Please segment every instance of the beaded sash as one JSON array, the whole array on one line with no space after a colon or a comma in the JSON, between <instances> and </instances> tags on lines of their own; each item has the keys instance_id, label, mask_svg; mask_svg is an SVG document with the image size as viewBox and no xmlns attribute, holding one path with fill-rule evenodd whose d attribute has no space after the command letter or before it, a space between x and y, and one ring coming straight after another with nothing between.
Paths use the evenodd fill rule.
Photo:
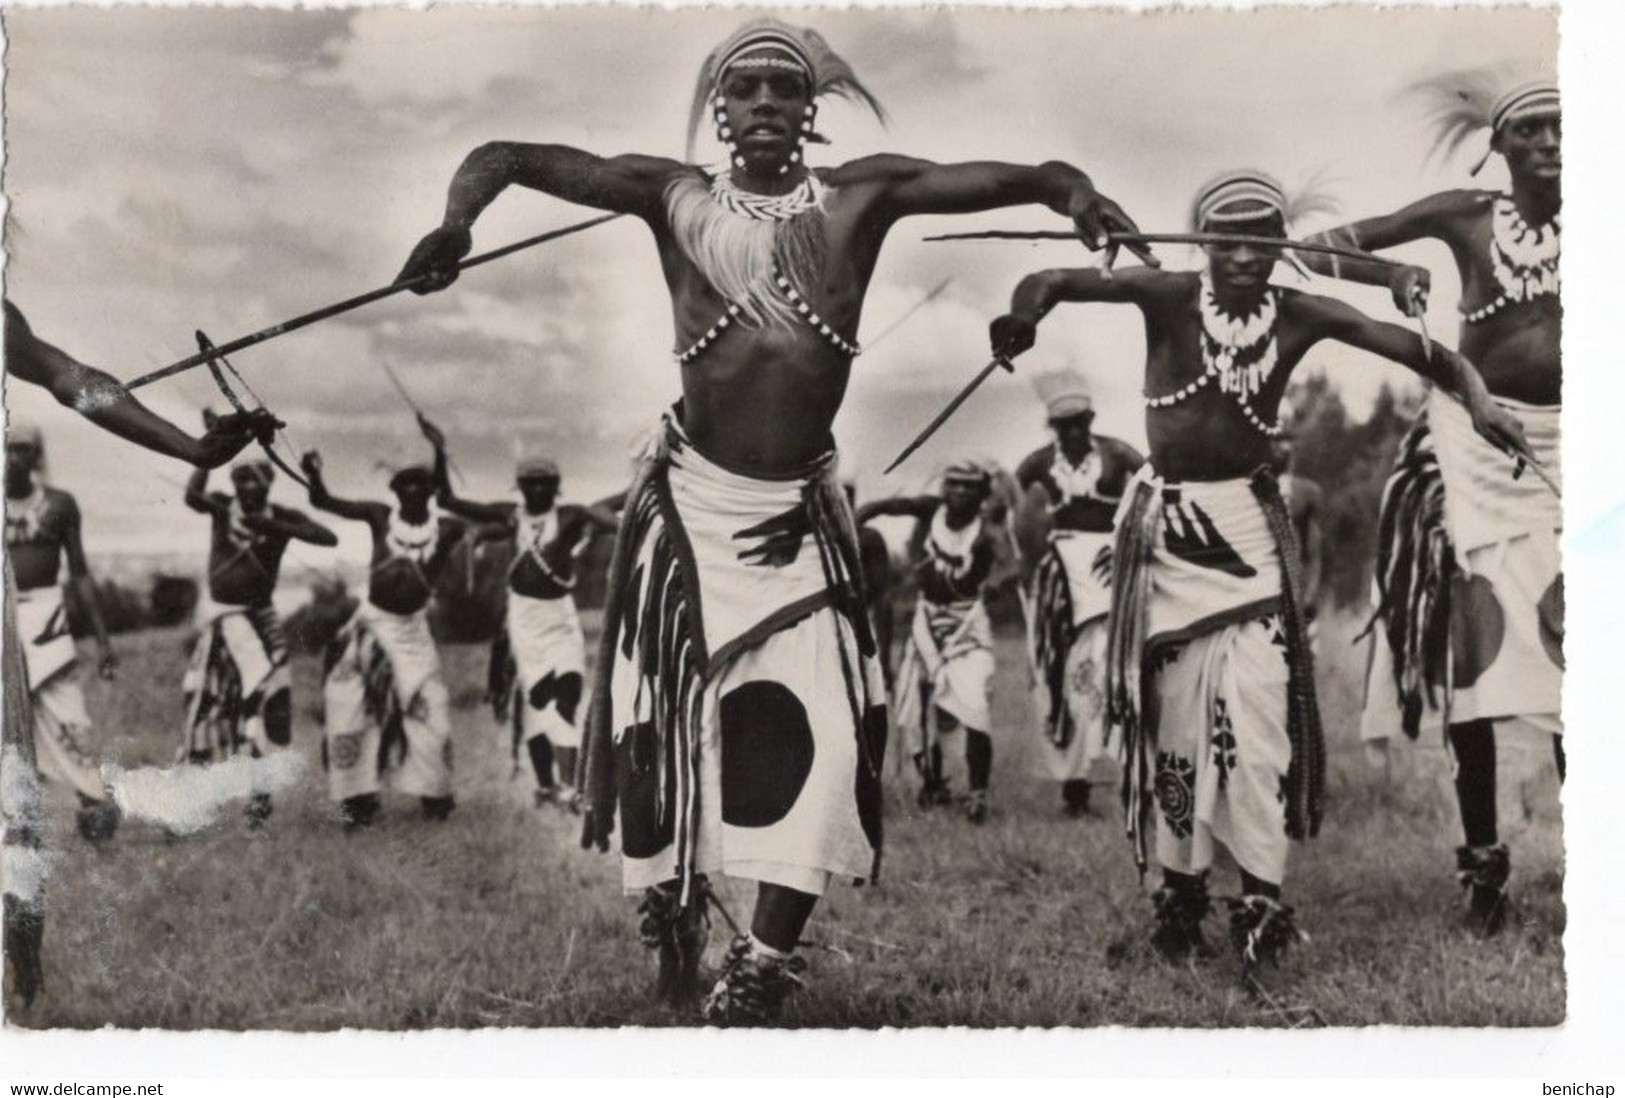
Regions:
<instances>
[{"instance_id":1,"label":"beaded sash","mask_svg":"<svg viewBox=\"0 0 1625 1098\"><path fill-rule=\"evenodd\" d=\"M1492 272L1500 291L1493 300L1474 310L1462 309L1464 323L1479 323L1513 303L1531 301L1541 296L1556 295L1560 293L1560 215L1542 225L1533 227L1522 217L1510 193L1495 197L1491 216L1492 236L1489 252Z\"/></svg>"}]
</instances>

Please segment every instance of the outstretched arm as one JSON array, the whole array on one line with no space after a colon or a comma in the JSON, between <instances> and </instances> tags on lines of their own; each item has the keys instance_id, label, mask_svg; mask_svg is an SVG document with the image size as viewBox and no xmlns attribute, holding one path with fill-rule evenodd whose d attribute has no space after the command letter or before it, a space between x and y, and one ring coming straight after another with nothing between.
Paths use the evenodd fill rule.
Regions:
<instances>
[{"instance_id":1,"label":"outstretched arm","mask_svg":"<svg viewBox=\"0 0 1625 1098\"><path fill-rule=\"evenodd\" d=\"M318 509L352 521L364 522L377 529L388 521L389 508L383 504L367 501L355 501L343 499L332 495L325 483L322 463L318 453L311 451L302 456L301 467L309 483L308 497L310 504Z\"/></svg>"},{"instance_id":2,"label":"outstretched arm","mask_svg":"<svg viewBox=\"0 0 1625 1098\"><path fill-rule=\"evenodd\" d=\"M990 326L990 338L994 355L1010 359L1031 348L1036 343L1037 325L1060 302L1102 302L1143 304L1155 287L1173 277L1148 268L1132 268L1108 275L1098 268L1045 270L1025 277L1017 286L1012 296L1010 312L994 320Z\"/></svg>"},{"instance_id":3,"label":"outstretched arm","mask_svg":"<svg viewBox=\"0 0 1625 1098\"><path fill-rule=\"evenodd\" d=\"M1308 236L1308 240L1366 252L1379 251L1424 239L1441 239L1455 250L1458 243L1455 227L1462 214L1483 201L1476 192L1452 191L1430 196L1392 213L1344 225ZM1314 253L1299 253L1300 260L1313 272L1336 278L1390 288L1397 308L1411 316L1425 307L1432 281L1428 269L1416 266L1398 266Z\"/></svg>"},{"instance_id":4,"label":"outstretched arm","mask_svg":"<svg viewBox=\"0 0 1625 1098\"><path fill-rule=\"evenodd\" d=\"M1458 397L1467 409L1476 431L1496 448L1533 460L1518 420L1494 401L1474 365L1456 351L1431 340L1427 351L1414 333L1396 324L1374 320L1346 303L1325 297L1298 294L1296 301L1318 338L1330 338L1397 362Z\"/></svg>"},{"instance_id":5,"label":"outstretched arm","mask_svg":"<svg viewBox=\"0 0 1625 1098\"><path fill-rule=\"evenodd\" d=\"M1134 222L1115 202L1096 191L1088 175L1071 165L1055 160L1035 167L988 161L944 165L925 160L886 154L857 161L835 173L831 180L840 185L848 176L857 181L876 179L883 183L879 210L886 224L910 215L967 213L1024 205L1042 205L1072 220L1089 248L1105 247L1107 232L1137 230Z\"/></svg>"},{"instance_id":6,"label":"outstretched arm","mask_svg":"<svg viewBox=\"0 0 1625 1098\"><path fill-rule=\"evenodd\" d=\"M893 516L904 516L922 520L929 519L942 501L939 497L928 495L915 497L897 497L872 501L858 508L855 515L857 524L864 524L876 517Z\"/></svg>"},{"instance_id":7,"label":"outstretched arm","mask_svg":"<svg viewBox=\"0 0 1625 1098\"><path fill-rule=\"evenodd\" d=\"M455 266L471 249L471 230L481 212L512 184L541 192L575 203L619 213L630 213L651 221L660 216L665 185L685 167L677 161L635 154L604 158L567 146L492 141L473 150L456 171L450 184L442 225L425 236L414 249L396 280L400 281L432 273L433 282L413 292L425 293L444 288L457 278Z\"/></svg>"},{"instance_id":8,"label":"outstretched arm","mask_svg":"<svg viewBox=\"0 0 1625 1098\"><path fill-rule=\"evenodd\" d=\"M194 438L141 404L111 375L82 363L60 349L36 336L20 311L9 300L5 302L5 363L8 374L47 389L59 403L68 406L109 432L155 452L203 467L216 467L228 461L254 438L256 429L276 423L267 412L223 417L200 438Z\"/></svg>"},{"instance_id":9,"label":"outstretched arm","mask_svg":"<svg viewBox=\"0 0 1625 1098\"><path fill-rule=\"evenodd\" d=\"M508 502L498 502L486 503L467 500L457 496L448 489L438 497L440 505L449 513L479 524L500 524L506 527L511 525L511 521L516 510L515 504Z\"/></svg>"}]
</instances>

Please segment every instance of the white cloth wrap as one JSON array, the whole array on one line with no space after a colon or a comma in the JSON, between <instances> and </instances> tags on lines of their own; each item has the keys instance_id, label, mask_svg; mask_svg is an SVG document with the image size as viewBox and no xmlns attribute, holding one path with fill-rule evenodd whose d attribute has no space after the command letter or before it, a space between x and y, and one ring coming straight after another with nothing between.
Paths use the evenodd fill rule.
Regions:
<instances>
[{"instance_id":1,"label":"white cloth wrap","mask_svg":"<svg viewBox=\"0 0 1625 1098\"><path fill-rule=\"evenodd\" d=\"M1120 731L1106 722L1105 665L1108 632L1103 614L1083 625L1069 647L1065 663L1065 703L1071 711L1074 733L1065 747L1059 747L1044 731L1046 724L1037 721L1039 748L1036 754L1039 776L1055 781L1103 780L1103 764L1120 760L1122 745ZM1034 701L1040 712L1049 704L1049 693L1040 683L1035 686Z\"/></svg>"},{"instance_id":2,"label":"white cloth wrap","mask_svg":"<svg viewBox=\"0 0 1625 1098\"><path fill-rule=\"evenodd\" d=\"M992 734L991 698L996 665L990 619L981 599L947 604L935 603L919 599L898 672L897 722L910 754L917 754L965 727ZM954 719L957 728L941 729L936 718L938 709Z\"/></svg>"},{"instance_id":3,"label":"white cloth wrap","mask_svg":"<svg viewBox=\"0 0 1625 1098\"><path fill-rule=\"evenodd\" d=\"M54 676L71 667L77 659L77 649L68 628L62 588L50 586L18 592L16 611L31 688L36 691Z\"/></svg>"},{"instance_id":4,"label":"white cloth wrap","mask_svg":"<svg viewBox=\"0 0 1625 1098\"><path fill-rule=\"evenodd\" d=\"M1435 388L1425 405L1431 442L1445 490L1445 519L1460 575L1450 588L1451 684L1448 719L1454 724L1483 719L1515 721L1537 735L1561 734L1564 617L1561 567L1562 500L1529 471L1514 481L1514 461L1476 434L1464 408ZM1393 656L1382 630L1375 629L1361 727L1362 740L1380 742L1399 733L1400 706L1392 674ZM1548 475L1561 487L1560 406L1533 406L1497 397L1497 402L1520 419L1530 448ZM1420 728L1438 730L1446 719L1444 705L1423 705Z\"/></svg>"},{"instance_id":5,"label":"white cloth wrap","mask_svg":"<svg viewBox=\"0 0 1625 1098\"><path fill-rule=\"evenodd\" d=\"M1212 866L1216 842L1223 845L1241 868L1273 885L1283 882L1290 846L1286 830L1285 805L1280 796L1291 760L1292 746L1287 727L1288 666L1279 616L1223 625L1187 643L1156 674L1153 689L1157 707L1155 798L1157 802L1156 858L1163 868L1194 875Z\"/></svg>"},{"instance_id":6,"label":"white cloth wrap","mask_svg":"<svg viewBox=\"0 0 1625 1098\"><path fill-rule=\"evenodd\" d=\"M225 749L222 735L234 744L238 735L257 758L282 749L268 738L262 709L263 701L280 691L292 689L285 648L262 633L252 617L258 615L265 619L265 627L280 635L280 624L272 607L252 608L220 604L207 599L200 602L196 614L200 632L182 681L183 694L189 701L183 756L202 761ZM234 734L220 730L209 710L215 699L208 697L209 671L216 645L223 646L224 653L236 670L243 702L259 697L250 714L242 715Z\"/></svg>"},{"instance_id":7,"label":"white cloth wrap","mask_svg":"<svg viewBox=\"0 0 1625 1098\"><path fill-rule=\"evenodd\" d=\"M1514 461L1474 432L1469 414L1454 400L1436 388L1428 396L1427 413L1445 487L1445 507L1449 531L1461 568L1473 573L1473 551L1526 536L1552 551L1555 575L1556 543L1553 535L1562 531L1561 500L1537 477L1528 472L1513 480ZM1560 407L1534 406L1497 397L1497 402L1519 419L1532 452L1553 481L1561 488Z\"/></svg>"},{"instance_id":8,"label":"white cloth wrap","mask_svg":"<svg viewBox=\"0 0 1625 1098\"><path fill-rule=\"evenodd\" d=\"M37 760L42 774L95 801L107 796L98 761L87 739L92 726L82 689L73 672L77 662L77 649L68 627L62 588L53 586L18 592L16 611L33 706Z\"/></svg>"},{"instance_id":9,"label":"white cloth wrap","mask_svg":"<svg viewBox=\"0 0 1625 1098\"><path fill-rule=\"evenodd\" d=\"M585 640L574 599L567 595L555 598L535 598L508 591L506 629L517 673L516 690L526 739L545 734L555 747L573 748L580 745L579 712L569 721L560 713L555 700L538 710L529 703L530 690L550 674L559 678L572 673L585 676Z\"/></svg>"},{"instance_id":10,"label":"white cloth wrap","mask_svg":"<svg viewBox=\"0 0 1625 1098\"><path fill-rule=\"evenodd\" d=\"M861 657L852 625L836 609L811 529L782 538L773 563L741 557L773 540L773 530L800 529L806 522L805 492L822 491L845 502L833 482L834 454L806 476L766 481L726 470L700 454L669 419L666 428L673 439L665 475L678 522L674 529L664 510L655 516L635 549L633 575L642 577L626 597L638 609L660 602L664 577L654 562L664 536L698 576L697 609L708 658L692 682L651 684L637 673L647 635L638 633L630 659L617 644L610 688L616 751L626 753L638 747L627 742L640 726L651 727L659 693L701 691L693 770L679 764L665 803L680 807L698 802L693 841L695 871L772 883L819 896L833 877L864 880L874 872L876 852L859 811L860 737L849 698L876 699L882 724L884 687L877 657ZM629 802L621 796L623 886L631 893L678 878L681 839L642 856L628 850ZM731 767L723 754L733 746L753 760L774 741L783 745L769 751L775 773ZM777 760L802 753L807 767L793 788L785 788ZM778 789L772 809L763 809L767 785ZM844 523L855 554L855 530L848 511ZM805 713L805 742L799 717L786 722L785 712ZM741 700L771 696L773 708ZM778 740L792 723L798 738Z\"/></svg>"},{"instance_id":11,"label":"white cloth wrap","mask_svg":"<svg viewBox=\"0 0 1625 1098\"><path fill-rule=\"evenodd\" d=\"M1163 482L1147 464L1138 471L1134 480L1155 484L1162 494L1149 571L1147 651L1168 642L1191 638L1226 624L1262 615L1278 607L1283 579L1275 541L1262 508L1247 478L1210 482ZM1135 492L1125 492L1126 502Z\"/></svg>"},{"instance_id":12,"label":"white cloth wrap","mask_svg":"<svg viewBox=\"0 0 1625 1098\"><path fill-rule=\"evenodd\" d=\"M805 539L792 560L770 567L740 558L755 539L744 532L801 509L806 479L762 480L731 472L708 460L690 445L673 452L668 475L671 497L682 522L682 535L699 579L701 616L706 650L713 665L725 663L743 645L753 642L779 626L829 601L829 590L817 550Z\"/></svg>"},{"instance_id":13,"label":"white cloth wrap","mask_svg":"<svg viewBox=\"0 0 1625 1098\"><path fill-rule=\"evenodd\" d=\"M393 786L401 793L423 797L445 797L451 794L452 753L449 697L425 609L408 615L393 614L364 600L341 634L345 648L324 682L330 794L335 801L377 792L382 784L377 762L382 730L366 709L363 670L374 642L390 663L395 699L402 710L406 752L394 775Z\"/></svg>"},{"instance_id":14,"label":"white cloth wrap","mask_svg":"<svg viewBox=\"0 0 1625 1098\"><path fill-rule=\"evenodd\" d=\"M1071 602L1071 626L1077 629L1108 614L1111 603L1110 588L1095 571L1094 563L1101 551L1110 547L1114 535L1110 531L1092 532L1057 529L1049 537L1050 549L1059 561L1065 574Z\"/></svg>"},{"instance_id":15,"label":"white cloth wrap","mask_svg":"<svg viewBox=\"0 0 1625 1098\"><path fill-rule=\"evenodd\" d=\"M1249 478L1212 482L1162 483L1148 465L1136 477L1158 485L1161 495L1149 567L1147 674L1151 676L1149 717L1155 763L1156 856L1163 867L1193 874L1212 864L1215 841L1224 844L1241 867L1272 884L1283 880L1289 845L1282 795L1293 751L1288 729L1289 663L1280 617L1282 578L1279 549Z\"/></svg>"}]
</instances>

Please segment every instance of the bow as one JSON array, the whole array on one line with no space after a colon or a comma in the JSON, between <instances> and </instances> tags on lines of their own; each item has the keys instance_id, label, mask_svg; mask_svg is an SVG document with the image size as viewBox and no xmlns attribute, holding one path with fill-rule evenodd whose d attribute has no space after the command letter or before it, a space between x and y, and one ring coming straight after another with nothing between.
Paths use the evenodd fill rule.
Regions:
<instances>
[{"instance_id":1,"label":"bow","mask_svg":"<svg viewBox=\"0 0 1625 1098\"><path fill-rule=\"evenodd\" d=\"M202 330L196 330L195 336L202 358L217 385L235 411L249 416L256 411L271 414L268 406L253 390L242 376ZM281 430L273 415L272 422L256 433L256 441L270 462L293 481L309 491L311 484L298 470L279 455L272 444ZM248 409L227 378L227 372L235 378L256 405L254 409Z\"/></svg>"}]
</instances>

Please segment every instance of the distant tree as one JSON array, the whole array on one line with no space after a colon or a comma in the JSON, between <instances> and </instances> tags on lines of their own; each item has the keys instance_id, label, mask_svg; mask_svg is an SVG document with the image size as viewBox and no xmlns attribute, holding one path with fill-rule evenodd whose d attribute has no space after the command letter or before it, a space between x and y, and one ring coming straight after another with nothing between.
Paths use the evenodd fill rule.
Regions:
<instances>
[{"instance_id":1,"label":"distant tree","mask_svg":"<svg viewBox=\"0 0 1625 1098\"><path fill-rule=\"evenodd\" d=\"M1323 373L1313 373L1292 388L1290 398L1297 412L1296 472L1320 485L1324 498L1323 577L1327 597L1340 608L1364 604L1369 597L1376 544L1376 526L1381 497L1399 441L1415 419L1421 400L1413 394L1400 395L1386 382L1379 391L1368 418L1353 423L1340 394Z\"/></svg>"},{"instance_id":2,"label":"distant tree","mask_svg":"<svg viewBox=\"0 0 1625 1098\"><path fill-rule=\"evenodd\" d=\"M199 598L199 585L194 578L160 573L153 576L149 600L151 623L157 627L172 627L188 623L195 611Z\"/></svg>"},{"instance_id":3,"label":"distant tree","mask_svg":"<svg viewBox=\"0 0 1625 1098\"><path fill-rule=\"evenodd\" d=\"M113 634L131 632L148 627L152 622L146 599L138 592L110 578L100 578L95 583L96 598L106 627ZM70 585L66 590L65 605L69 630L76 639L90 637L93 633L89 616L75 588Z\"/></svg>"},{"instance_id":4,"label":"distant tree","mask_svg":"<svg viewBox=\"0 0 1625 1098\"><path fill-rule=\"evenodd\" d=\"M501 626L505 609L506 576L512 553L511 545L504 541L477 542L466 538L454 551L453 559L441 574L429 612L432 631L437 639L446 643L482 643L490 640Z\"/></svg>"}]
</instances>

